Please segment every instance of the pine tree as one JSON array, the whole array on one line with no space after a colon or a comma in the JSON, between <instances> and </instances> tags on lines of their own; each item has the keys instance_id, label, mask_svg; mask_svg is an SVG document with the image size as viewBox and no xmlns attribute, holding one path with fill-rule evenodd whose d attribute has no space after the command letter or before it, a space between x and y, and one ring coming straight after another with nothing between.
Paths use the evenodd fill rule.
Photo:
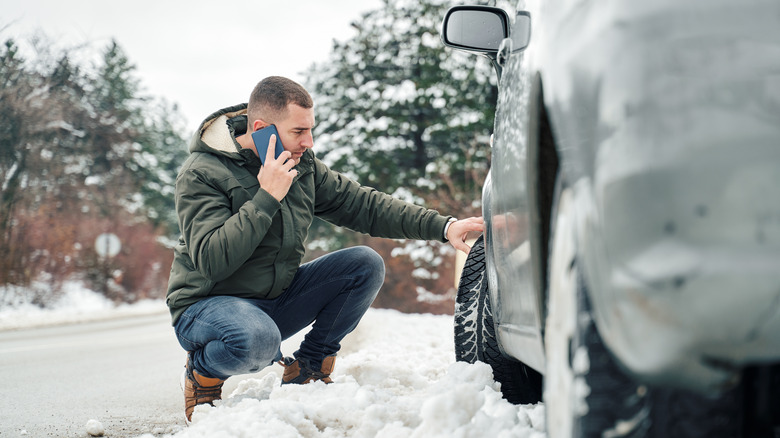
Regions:
<instances>
[{"instance_id":1,"label":"pine tree","mask_svg":"<svg viewBox=\"0 0 780 438\"><path fill-rule=\"evenodd\" d=\"M468 177L475 166L484 174L488 156L487 139L492 128L497 90L488 60L444 50L437 31L449 3L437 0L384 0L384 6L363 16L363 20L353 23L358 35L344 43L335 42L330 61L311 67L309 85L315 98L318 124L316 142L318 154L333 167L382 190L392 192L402 187L423 187L415 191L418 195L444 188L453 196L475 184Z\"/></svg>"},{"instance_id":2,"label":"pine tree","mask_svg":"<svg viewBox=\"0 0 780 438\"><path fill-rule=\"evenodd\" d=\"M102 61L98 68L92 98L95 111L101 115L99 125L92 131L95 135L94 143L107 145L95 164L102 164L107 169L116 169L106 174L99 168L94 168L89 172L94 181L97 175L104 175L101 184L111 186L111 196L121 196L120 204L131 213L143 215L157 225L163 226L168 235L175 235L178 229L173 202L173 188L178 167L187 156L186 144L182 136L183 123L176 107L159 100L155 100L141 94L139 81L135 75L135 67L115 40L104 51ZM113 205L108 199L103 205Z\"/></svg>"},{"instance_id":3,"label":"pine tree","mask_svg":"<svg viewBox=\"0 0 780 438\"><path fill-rule=\"evenodd\" d=\"M384 0L382 7L366 14L353 25L358 34L344 42L335 42L330 60L311 67L307 87L313 94L318 125L315 131L315 151L327 164L364 184L412 201L453 214L479 214L478 201L489 160L489 140L497 96L494 73L488 60L444 49L439 36L439 26L450 3L442 0ZM315 222L310 234L309 258L323 251L353 244L371 244L387 261L387 284L376 305L400 309L437 312L452 311L448 290L452 288L452 249L437 242L393 242L374 240ZM435 304L420 304L421 296L435 297Z\"/></svg>"},{"instance_id":4,"label":"pine tree","mask_svg":"<svg viewBox=\"0 0 780 438\"><path fill-rule=\"evenodd\" d=\"M95 253L80 250L94 241L95 234L112 229L126 229L128 224L151 224L164 227L163 232L170 236L177 232L172 193L177 169L187 152L178 130L182 124L176 108L142 95L134 67L117 42L112 42L103 52L97 65L85 68L73 62L72 50L56 50L40 40L33 41L32 59L24 59L15 40L7 40L0 49L0 142L0 254L0 285L10 283L23 285L43 275L61 279L78 269L88 269ZM101 223L100 229L86 227L91 223Z\"/></svg>"},{"instance_id":5,"label":"pine tree","mask_svg":"<svg viewBox=\"0 0 780 438\"><path fill-rule=\"evenodd\" d=\"M34 88L31 79L23 69L24 59L20 56L18 47L13 40L6 40L0 55L0 117L3 121L0 126L0 253L4 254L0 267L0 285L13 279L11 273L18 265L15 261L11 234L13 219L22 195L24 175L27 173L29 150L22 145L25 134L25 125L21 123L23 114L17 109Z\"/></svg>"},{"instance_id":6,"label":"pine tree","mask_svg":"<svg viewBox=\"0 0 780 438\"><path fill-rule=\"evenodd\" d=\"M141 184L138 190L138 194L142 200L145 216L154 224L163 227L163 232L169 237L177 237L179 233L178 220L175 209L174 198L175 181L179 168L188 156L187 144L181 134L185 131L185 124L176 106L160 100L155 106L148 109L144 124L144 130L136 142L140 148L135 154L130 167Z\"/></svg>"},{"instance_id":7,"label":"pine tree","mask_svg":"<svg viewBox=\"0 0 780 438\"><path fill-rule=\"evenodd\" d=\"M0 54L0 83L4 84L0 91L0 117L4 118L0 130L0 235L0 252L4 254L0 270L0 283L29 280L31 274L26 266L30 256L25 238L23 217L37 210L40 205L61 205L64 198L75 193L78 180L74 178L74 164L80 161L83 132L71 122L84 115L79 100L82 95L78 77L79 70L70 63L68 53L64 52L56 59L43 62L32 62L22 58L15 40L7 40Z\"/></svg>"}]
</instances>

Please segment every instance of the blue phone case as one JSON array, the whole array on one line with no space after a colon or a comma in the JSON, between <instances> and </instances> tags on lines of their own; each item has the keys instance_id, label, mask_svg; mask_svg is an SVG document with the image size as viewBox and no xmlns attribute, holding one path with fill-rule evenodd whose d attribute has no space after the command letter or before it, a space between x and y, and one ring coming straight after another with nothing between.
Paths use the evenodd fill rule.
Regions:
<instances>
[{"instance_id":1,"label":"blue phone case","mask_svg":"<svg viewBox=\"0 0 780 438\"><path fill-rule=\"evenodd\" d=\"M283 146L279 137L278 131L274 125L270 125L266 127L256 131L251 134L261 163L264 163L266 156L270 138L271 135L276 135L275 152L275 158L278 158L279 156L284 150Z\"/></svg>"}]
</instances>

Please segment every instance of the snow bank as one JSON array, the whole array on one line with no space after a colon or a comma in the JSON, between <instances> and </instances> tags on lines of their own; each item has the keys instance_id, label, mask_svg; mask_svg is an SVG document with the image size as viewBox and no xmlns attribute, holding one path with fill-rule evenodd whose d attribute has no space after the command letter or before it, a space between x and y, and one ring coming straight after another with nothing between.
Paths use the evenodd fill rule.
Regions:
<instances>
[{"instance_id":1,"label":"snow bank","mask_svg":"<svg viewBox=\"0 0 780 438\"><path fill-rule=\"evenodd\" d=\"M126 316L151 314L161 312L167 312L167 307L162 300L145 300L137 303L117 305L103 296L87 288L80 282L64 282L63 287L63 293L55 301L48 303L45 308L30 302L28 297L34 295L21 288L10 286L0 287L0 330L9 330L33 327L57 325L116 318Z\"/></svg>"},{"instance_id":2,"label":"snow bank","mask_svg":"<svg viewBox=\"0 0 780 438\"><path fill-rule=\"evenodd\" d=\"M544 409L542 405L514 406L503 400L488 365L455 363L452 341L452 317L401 313L390 310L371 309L349 340L350 350L340 352L333 375L334 384L327 385L320 382L301 386L280 386L281 367L259 379L248 379L241 382L235 391L214 407L200 406L196 408L191 426L172 436L185 437L233 438L267 436L282 437L505 437L544 438Z\"/></svg>"}]
</instances>

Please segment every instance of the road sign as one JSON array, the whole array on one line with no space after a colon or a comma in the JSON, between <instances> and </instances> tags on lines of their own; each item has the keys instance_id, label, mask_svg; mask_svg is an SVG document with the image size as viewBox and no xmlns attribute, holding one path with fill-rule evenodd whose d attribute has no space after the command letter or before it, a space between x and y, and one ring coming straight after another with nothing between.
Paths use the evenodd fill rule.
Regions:
<instances>
[{"instance_id":1,"label":"road sign","mask_svg":"<svg viewBox=\"0 0 780 438\"><path fill-rule=\"evenodd\" d=\"M95 250L100 257L109 258L116 256L121 251L121 243L119 237L112 233L103 233L98 236L95 241Z\"/></svg>"}]
</instances>

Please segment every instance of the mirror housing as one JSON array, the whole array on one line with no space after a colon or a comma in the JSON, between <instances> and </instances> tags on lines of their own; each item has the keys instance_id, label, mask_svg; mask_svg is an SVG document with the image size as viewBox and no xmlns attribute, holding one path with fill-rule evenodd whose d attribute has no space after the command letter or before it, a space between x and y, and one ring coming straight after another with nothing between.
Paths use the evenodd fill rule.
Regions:
<instances>
[{"instance_id":1,"label":"mirror housing","mask_svg":"<svg viewBox=\"0 0 780 438\"><path fill-rule=\"evenodd\" d=\"M526 11L518 11L514 23L511 27L510 37L513 43L512 53L524 50L527 48L530 42L531 34L531 15Z\"/></svg>"}]
</instances>

